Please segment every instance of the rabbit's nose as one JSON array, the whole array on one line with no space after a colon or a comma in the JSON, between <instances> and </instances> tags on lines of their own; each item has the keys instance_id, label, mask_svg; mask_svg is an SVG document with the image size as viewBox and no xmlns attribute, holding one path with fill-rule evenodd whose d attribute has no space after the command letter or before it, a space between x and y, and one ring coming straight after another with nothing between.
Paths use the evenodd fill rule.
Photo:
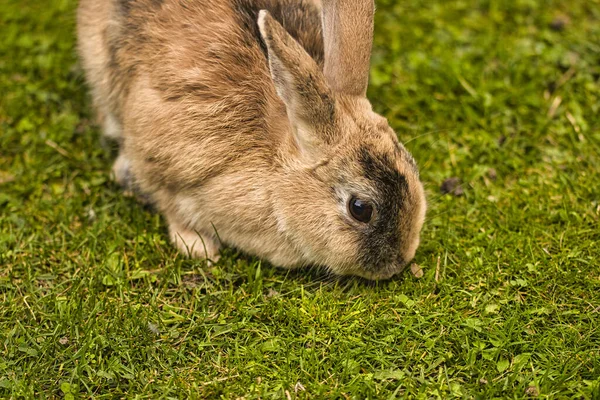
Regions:
<instances>
[{"instance_id":1,"label":"rabbit's nose","mask_svg":"<svg viewBox=\"0 0 600 400\"><path fill-rule=\"evenodd\" d=\"M399 254L397 257L396 262L398 269L402 269L403 268L407 265L408 261L409 260L406 260L402 254Z\"/></svg>"}]
</instances>

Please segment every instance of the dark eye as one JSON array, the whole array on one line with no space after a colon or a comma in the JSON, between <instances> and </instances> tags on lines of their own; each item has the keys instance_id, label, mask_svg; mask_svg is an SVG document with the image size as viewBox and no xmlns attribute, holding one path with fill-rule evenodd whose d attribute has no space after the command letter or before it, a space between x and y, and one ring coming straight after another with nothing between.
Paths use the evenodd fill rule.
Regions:
<instances>
[{"instance_id":1,"label":"dark eye","mask_svg":"<svg viewBox=\"0 0 600 400\"><path fill-rule=\"evenodd\" d=\"M368 223L371 219L373 214L373 207L370 203L356 198L357 197L352 197L348 204L349 211L353 218L360 222L364 223Z\"/></svg>"}]
</instances>

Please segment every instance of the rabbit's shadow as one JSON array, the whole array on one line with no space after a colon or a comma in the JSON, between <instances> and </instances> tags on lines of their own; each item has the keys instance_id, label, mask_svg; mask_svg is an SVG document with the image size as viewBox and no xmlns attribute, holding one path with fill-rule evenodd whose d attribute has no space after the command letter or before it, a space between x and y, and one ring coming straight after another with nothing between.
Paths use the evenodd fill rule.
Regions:
<instances>
[{"instance_id":1,"label":"rabbit's shadow","mask_svg":"<svg viewBox=\"0 0 600 400\"><path fill-rule=\"evenodd\" d=\"M275 266L266 261L230 247L223 247L221 260L213 266L224 272L229 276L231 285L235 289L247 286L254 277L259 267L262 280L268 282L277 282L279 286L302 286L304 290L312 293L323 290L350 292L354 294L358 292L369 292L378 287L392 285L401 285L406 278L408 268L388 279L375 281L356 276L342 276L336 275L324 267L311 266L294 269L287 269ZM265 285L265 290L269 290L272 285Z\"/></svg>"}]
</instances>

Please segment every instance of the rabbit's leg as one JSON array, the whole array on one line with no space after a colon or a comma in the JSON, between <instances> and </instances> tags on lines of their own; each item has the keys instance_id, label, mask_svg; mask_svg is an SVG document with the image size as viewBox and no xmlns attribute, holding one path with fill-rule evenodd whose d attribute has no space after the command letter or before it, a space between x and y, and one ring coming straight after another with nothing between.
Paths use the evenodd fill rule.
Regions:
<instances>
[{"instance_id":1,"label":"rabbit's leg","mask_svg":"<svg viewBox=\"0 0 600 400\"><path fill-rule=\"evenodd\" d=\"M104 113L103 128L103 134L107 137L113 140L120 141L122 134L122 129L121 124L117 118L112 112L109 111Z\"/></svg>"},{"instance_id":2,"label":"rabbit's leg","mask_svg":"<svg viewBox=\"0 0 600 400\"><path fill-rule=\"evenodd\" d=\"M171 241L176 248L183 254L193 258L206 259L209 263L218 261L220 254L219 255L220 244L218 240L214 235L210 235L187 228L177 223L169 222L169 230Z\"/></svg>"},{"instance_id":3,"label":"rabbit's leg","mask_svg":"<svg viewBox=\"0 0 600 400\"><path fill-rule=\"evenodd\" d=\"M131 171L130 162L122 149L117 158L113 164L112 171L112 176L115 181L123 190L123 194L127 197L135 197L138 202L144 205L149 205L153 204L152 198L146 193L142 192L138 185L137 185L134 177Z\"/></svg>"},{"instance_id":4,"label":"rabbit's leg","mask_svg":"<svg viewBox=\"0 0 600 400\"><path fill-rule=\"evenodd\" d=\"M132 185L132 178L130 170L130 164L129 160L121 149L117 158L113 164L112 169L112 173L115 181L126 191L131 189Z\"/></svg>"},{"instance_id":5,"label":"rabbit's leg","mask_svg":"<svg viewBox=\"0 0 600 400\"><path fill-rule=\"evenodd\" d=\"M130 170L130 164L129 160L124 154L121 137L122 133L121 125L115 116L105 107L98 105L98 117L102 122L102 127L104 144L107 148L115 142L119 144L119 154L112 167L112 175L114 179L126 192L132 190L132 176Z\"/></svg>"}]
</instances>

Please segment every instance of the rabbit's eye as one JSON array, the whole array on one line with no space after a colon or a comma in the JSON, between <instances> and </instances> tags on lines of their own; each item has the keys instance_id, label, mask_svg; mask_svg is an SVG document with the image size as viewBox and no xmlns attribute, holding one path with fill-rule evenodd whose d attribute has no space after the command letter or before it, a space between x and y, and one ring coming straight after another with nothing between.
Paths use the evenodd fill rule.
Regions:
<instances>
[{"instance_id":1,"label":"rabbit's eye","mask_svg":"<svg viewBox=\"0 0 600 400\"><path fill-rule=\"evenodd\" d=\"M368 202L352 197L348 204L348 208L350 213L354 219L358 221L363 223L367 223L371 220L373 213L373 206Z\"/></svg>"}]
</instances>

